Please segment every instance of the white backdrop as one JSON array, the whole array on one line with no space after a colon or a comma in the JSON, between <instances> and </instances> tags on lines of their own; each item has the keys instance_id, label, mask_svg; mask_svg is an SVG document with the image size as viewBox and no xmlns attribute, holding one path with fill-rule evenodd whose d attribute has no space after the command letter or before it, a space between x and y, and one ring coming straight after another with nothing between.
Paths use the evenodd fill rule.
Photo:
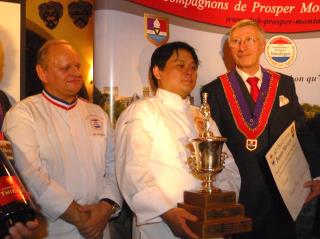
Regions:
<instances>
[{"instance_id":1,"label":"white backdrop","mask_svg":"<svg viewBox=\"0 0 320 239\"><path fill-rule=\"evenodd\" d=\"M144 38L144 20L142 12L150 13L168 17L170 33L169 41L184 41L195 47L201 63L198 73L198 80L196 88L192 94L195 98L195 104L199 104L199 88L203 85L214 79L219 75L227 71L222 58L222 46L225 39L225 33L229 30L226 28L218 27L216 31L211 31L212 29L205 24L199 23L193 23L197 26L193 29L191 20L178 19L180 24L172 24L172 18L176 22L177 17L172 16L153 10L142 7L140 13L133 13L129 10L130 6L141 7L131 3L124 1L119 1L119 6L105 9L98 9L95 13L95 24L94 81L99 90L106 86L118 86L120 96L131 96L135 93L141 95L143 87L148 85L148 73L149 61L152 53L156 47ZM264 54L261 58L261 63L264 67L278 71L300 79L296 82L297 92L301 103L320 104L320 62L317 57L320 56L320 36L318 31L313 33L282 34L292 39L295 43L297 47L297 57L294 63L290 67L282 69L275 69L266 61ZM268 38L281 34L267 34ZM307 83L311 76L314 81ZM204 29L200 29L202 24Z\"/></svg>"}]
</instances>

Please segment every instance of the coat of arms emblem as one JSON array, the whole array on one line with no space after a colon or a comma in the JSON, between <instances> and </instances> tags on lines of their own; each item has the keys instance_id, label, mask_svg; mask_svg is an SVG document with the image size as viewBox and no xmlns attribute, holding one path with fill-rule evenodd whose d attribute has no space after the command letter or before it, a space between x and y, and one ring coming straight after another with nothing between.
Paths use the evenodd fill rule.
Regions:
<instances>
[{"instance_id":1,"label":"coat of arms emblem","mask_svg":"<svg viewBox=\"0 0 320 239\"><path fill-rule=\"evenodd\" d=\"M158 16L149 14L144 14L145 30L145 37L151 42L157 46L163 45L164 44L168 41L169 37L169 28L168 19L163 17Z\"/></svg>"}]
</instances>

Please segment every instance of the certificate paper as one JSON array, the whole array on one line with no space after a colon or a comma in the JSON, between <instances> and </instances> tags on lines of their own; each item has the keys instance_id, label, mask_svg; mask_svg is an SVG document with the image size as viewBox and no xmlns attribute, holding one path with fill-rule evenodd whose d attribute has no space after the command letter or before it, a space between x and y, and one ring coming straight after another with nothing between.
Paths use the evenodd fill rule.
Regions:
<instances>
[{"instance_id":1,"label":"certificate paper","mask_svg":"<svg viewBox=\"0 0 320 239\"><path fill-rule=\"evenodd\" d=\"M295 221L303 205L306 198L310 191L310 189L303 186L305 182L311 180L311 177L308 164L302 150L296 135L295 124L294 121L281 135L266 155L266 158L276 184L284 202L288 209L293 219Z\"/></svg>"}]
</instances>

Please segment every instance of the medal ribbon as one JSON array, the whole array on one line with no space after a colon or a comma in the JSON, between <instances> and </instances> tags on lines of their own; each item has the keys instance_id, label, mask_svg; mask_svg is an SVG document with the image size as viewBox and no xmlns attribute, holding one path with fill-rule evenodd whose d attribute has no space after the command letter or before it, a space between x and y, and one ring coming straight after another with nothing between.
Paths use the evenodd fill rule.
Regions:
<instances>
[{"instance_id":1,"label":"medal ribbon","mask_svg":"<svg viewBox=\"0 0 320 239\"><path fill-rule=\"evenodd\" d=\"M220 77L225 94L234 119L237 127L244 136L248 139L257 139L265 129L269 117L273 106L280 78L280 76L278 73L268 70L263 69L264 75L269 73L270 77L269 85L267 90L265 100L260 95L257 102L258 107L262 102L262 106L260 112L257 116L257 122L249 122L254 119L246 120L244 116L244 107L239 104L239 100L233 85L231 84L230 75L236 73L231 72L221 76Z\"/></svg>"}]
</instances>

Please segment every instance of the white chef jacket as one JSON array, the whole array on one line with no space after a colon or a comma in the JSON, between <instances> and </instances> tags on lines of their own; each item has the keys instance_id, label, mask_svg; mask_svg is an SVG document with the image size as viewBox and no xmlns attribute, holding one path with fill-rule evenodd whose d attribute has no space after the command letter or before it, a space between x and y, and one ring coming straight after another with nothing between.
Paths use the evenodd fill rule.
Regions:
<instances>
[{"instance_id":1,"label":"white chef jacket","mask_svg":"<svg viewBox=\"0 0 320 239\"><path fill-rule=\"evenodd\" d=\"M14 152L15 164L36 202L41 208L41 212L48 219L48 238L82 238L74 226L59 218L65 211L73 200L82 205L97 203L101 198L108 198L121 205L122 201L116 182L114 164L113 132L107 116L99 106L87 102L80 98L71 105L61 101L43 91L42 94L29 97L14 106L6 115L3 126L3 130L6 136L12 143Z\"/></svg>"},{"instance_id":2,"label":"white chef jacket","mask_svg":"<svg viewBox=\"0 0 320 239\"><path fill-rule=\"evenodd\" d=\"M183 191L193 189L199 188L201 184L200 180L191 175L189 167L187 163L187 159L191 152L186 145L190 143L190 140L199 136L198 132L195 125L194 119L199 113L199 109L189 104L188 100L183 100L180 96L162 89L158 89L155 96L138 101L129 106L121 115L117 122L116 129L116 174L121 192L128 204L135 214L136 223L140 232L139 236L143 235L143 225L147 225L148 229L152 225L156 225L163 222L160 215L172 208L177 206L177 202L183 202ZM241 182L239 172L231 154L226 145L224 145L223 151L229 155L225 162L225 168L217 177L215 184L222 189L235 191L238 194ZM153 234L150 238L157 238L156 233L160 238L168 238L163 236L164 231L157 231L153 228ZM220 135L219 131L214 122L212 120L211 129L216 136ZM160 227L164 228L162 224Z\"/></svg>"}]
</instances>

